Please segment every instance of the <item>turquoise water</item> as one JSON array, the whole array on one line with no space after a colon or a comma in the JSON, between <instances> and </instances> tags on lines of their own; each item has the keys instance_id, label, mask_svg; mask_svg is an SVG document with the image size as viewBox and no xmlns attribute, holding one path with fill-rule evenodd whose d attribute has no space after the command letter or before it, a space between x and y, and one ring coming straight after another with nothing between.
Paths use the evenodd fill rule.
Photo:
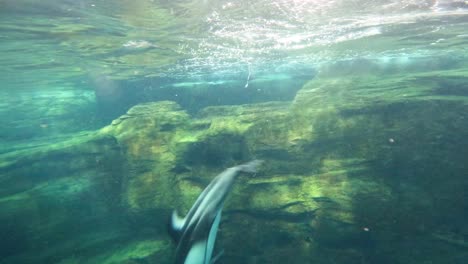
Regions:
<instances>
[{"instance_id":1,"label":"turquoise water","mask_svg":"<svg viewBox=\"0 0 468 264\"><path fill-rule=\"evenodd\" d=\"M166 222L173 208L185 213L211 179L226 168L255 158L265 160L256 177L242 177L236 184L225 206L216 248L225 252L216 263L465 263L468 258L467 194L468 68L468 3L464 1L333 1L311 0L235 1L204 0L194 1L122 0L112 1L0 0L0 194L0 263L172 263L176 246L167 235Z\"/></svg>"}]
</instances>

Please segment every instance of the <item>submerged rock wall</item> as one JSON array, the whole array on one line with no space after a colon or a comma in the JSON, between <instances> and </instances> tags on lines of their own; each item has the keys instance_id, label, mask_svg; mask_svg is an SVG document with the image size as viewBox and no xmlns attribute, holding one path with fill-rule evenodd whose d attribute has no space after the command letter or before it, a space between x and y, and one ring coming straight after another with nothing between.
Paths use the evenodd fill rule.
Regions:
<instances>
[{"instance_id":1,"label":"submerged rock wall","mask_svg":"<svg viewBox=\"0 0 468 264\"><path fill-rule=\"evenodd\" d=\"M112 230L112 226L119 226L119 220L114 217L119 209L123 176L124 171L122 166L124 158L117 143L114 138L93 133L74 134L74 138L54 143L49 142L39 147L33 147L2 155L0 170L1 177L0 200L1 241L2 257L12 263L55 263L75 251L89 251L93 247L101 246L109 242L109 236L116 236L119 230Z\"/></svg>"},{"instance_id":2,"label":"submerged rock wall","mask_svg":"<svg viewBox=\"0 0 468 264\"><path fill-rule=\"evenodd\" d=\"M240 177L228 199L223 216L217 246L225 250L221 263L457 263L466 258L468 227L466 221L468 182L466 176L468 102L462 92L465 86L456 91L452 88L465 82L457 77L466 73L449 71L428 73L404 77L397 75L381 78L363 75L338 78L322 76L306 84L298 93L293 102L273 102L249 105L208 107L192 116L171 101L140 104L99 131L54 145L2 156L1 220L8 225L1 227L2 233L9 235L7 264L22 259L21 252L48 251L35 257L38 263L172 263L173 247L166 233L167 218L173 208L185 213L212 178L227 167L256 158L266 161L257 175Z\"/></svg>"},{"instance_id":3,"label":"submerged rock wall","mask_svg":"<svg viewBox=\"0 0 468 264\"><path fill-rule=\"evenodd\" d=\"M439 72L406 78L395 76L380 80L373 76L342 78L322 78L312 81L299 92L293 103L268 103L251 105L208 107L191 118L172 103L151 103L140 106L146 113L153 112L160 125L155 125L137 116L120 131L130 130L137 122L145 125L152 138L147 144L131 142L132 149L138 146L148 149L151 157L159 157L150 165L151 171L135 175L127 192L128 207L134 210L167 209L175 206L180 211L187 210L209 181L226 167L255 158L264 159L266 164L254 178L242 177L228 201L219 245L233 249L222 259L226 263L280 263L286 261L297 264L312 258L319 263L343 262L392 263L421 262L431 260L456 262L464 254L454 254L466 233L466 227L461 221L460 215L466 208L464 193L467 183L463 176L465 167L465 114L468 104L463 96L440 96L439 92L446 83L428 82L421 88L421 81L445 75L447 81L452 80L456 72ZM432 255L433 246L445 248L447 254ZM118 130L124 123L105 128L109 131ZM406 246L412 243L419 244L417 251ZM174 108L167 114L167 105Z\"/></svg>"}]
</instances>

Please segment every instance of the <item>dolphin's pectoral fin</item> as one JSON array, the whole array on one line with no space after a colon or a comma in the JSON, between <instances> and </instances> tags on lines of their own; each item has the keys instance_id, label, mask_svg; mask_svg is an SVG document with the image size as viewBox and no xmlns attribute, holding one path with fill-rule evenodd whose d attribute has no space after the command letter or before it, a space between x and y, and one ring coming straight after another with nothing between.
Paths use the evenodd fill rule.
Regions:
<instances>
[{"instance_id":1,"label":"dolphin's pectoral fin","mask_svg":"<svg viewBox=\"0 0 468 264\"><path fill-rule=\"evenodd\" d=\"M208 260L211 260L215 244L217 234L219 225L220 224L221 214L222 210L220 208L217 213L212 223L211 222L211 227L209 233L208 232L207 242L206 253ZM210 261L205 264L209 264L212 262Z\"/></svg>"},{"instance_id":2,"label":"dolphin's pectoral fin","mask_svg":"<svg viewBox=\"0 0 468 264\"><path fill-rule=\"evenodd\" d=\"M170 222L170 226L169 228L170 232L169 232L174 240L175 240L177 243L181 235L185 222L186 219L179 216L175 210L174 210L171 216Z\"/></svg>"},{"instance_id":3,"label":"dolphin's pectoral fin","mask_svg":"<svg viewBox=\"0 0 468 264\"><path fill-rule=\"evenodd\" d=\"M210 264L214 264L217 260L219 260L220 257L224 254L224 250L221 250L216 256L211 259Z\"/></svg>"},{"instance_id":4,"label":"dolphin's pectoral fin","mask_svg":"<svg viewBox=\"0 0 468 264\"><path fill-rule=\"evenodd\" d=\"M207 242L208 241L204 240L193 244L188 253L185 259L185 260L184 264L195 264L206 263L206 248Z\"/></svg>"}]
</instances>

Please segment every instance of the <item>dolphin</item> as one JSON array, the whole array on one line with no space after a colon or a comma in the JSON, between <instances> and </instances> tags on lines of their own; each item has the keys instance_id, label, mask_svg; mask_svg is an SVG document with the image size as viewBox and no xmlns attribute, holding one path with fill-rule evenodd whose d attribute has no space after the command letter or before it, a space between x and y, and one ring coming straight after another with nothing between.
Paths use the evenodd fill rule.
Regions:
<instances>
[{"instance_id":1,"label":"dolphin","mask_svg":"<svg viewBox=\"0 0 468 264\"><path fill-rule=\"evenodd\" d=\"M212 264L221 256L222 252L213 257L213 252L217 233L224 203L228 194L232 188L234 181L240 173L255 173L257 168L262 163L258 159L250 162L227 169L215 177L199 196L185 217L181 218L174 209L171 218L169 231L178 245L176 251L175 264Z\"/></svg>"}]
</instances>

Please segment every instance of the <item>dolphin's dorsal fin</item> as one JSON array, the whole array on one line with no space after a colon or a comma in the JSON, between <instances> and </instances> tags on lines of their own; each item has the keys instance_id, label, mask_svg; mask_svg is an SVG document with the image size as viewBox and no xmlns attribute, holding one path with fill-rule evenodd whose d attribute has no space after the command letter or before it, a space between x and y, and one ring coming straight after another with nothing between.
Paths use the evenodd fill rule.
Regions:
<instances>
[{"instance_id":1,"label":"dolphin's dorsal fin","mask_svg":"<svg viewBox=\"0 0 468 264\"><path fill-rule=\"evenodd\" d=\"M172 213L170 221L169 232L173 239L177 242L179 241L183 228L185 224L186 219L179 216L175 210Z\"/></svg>"}]
</instances>

